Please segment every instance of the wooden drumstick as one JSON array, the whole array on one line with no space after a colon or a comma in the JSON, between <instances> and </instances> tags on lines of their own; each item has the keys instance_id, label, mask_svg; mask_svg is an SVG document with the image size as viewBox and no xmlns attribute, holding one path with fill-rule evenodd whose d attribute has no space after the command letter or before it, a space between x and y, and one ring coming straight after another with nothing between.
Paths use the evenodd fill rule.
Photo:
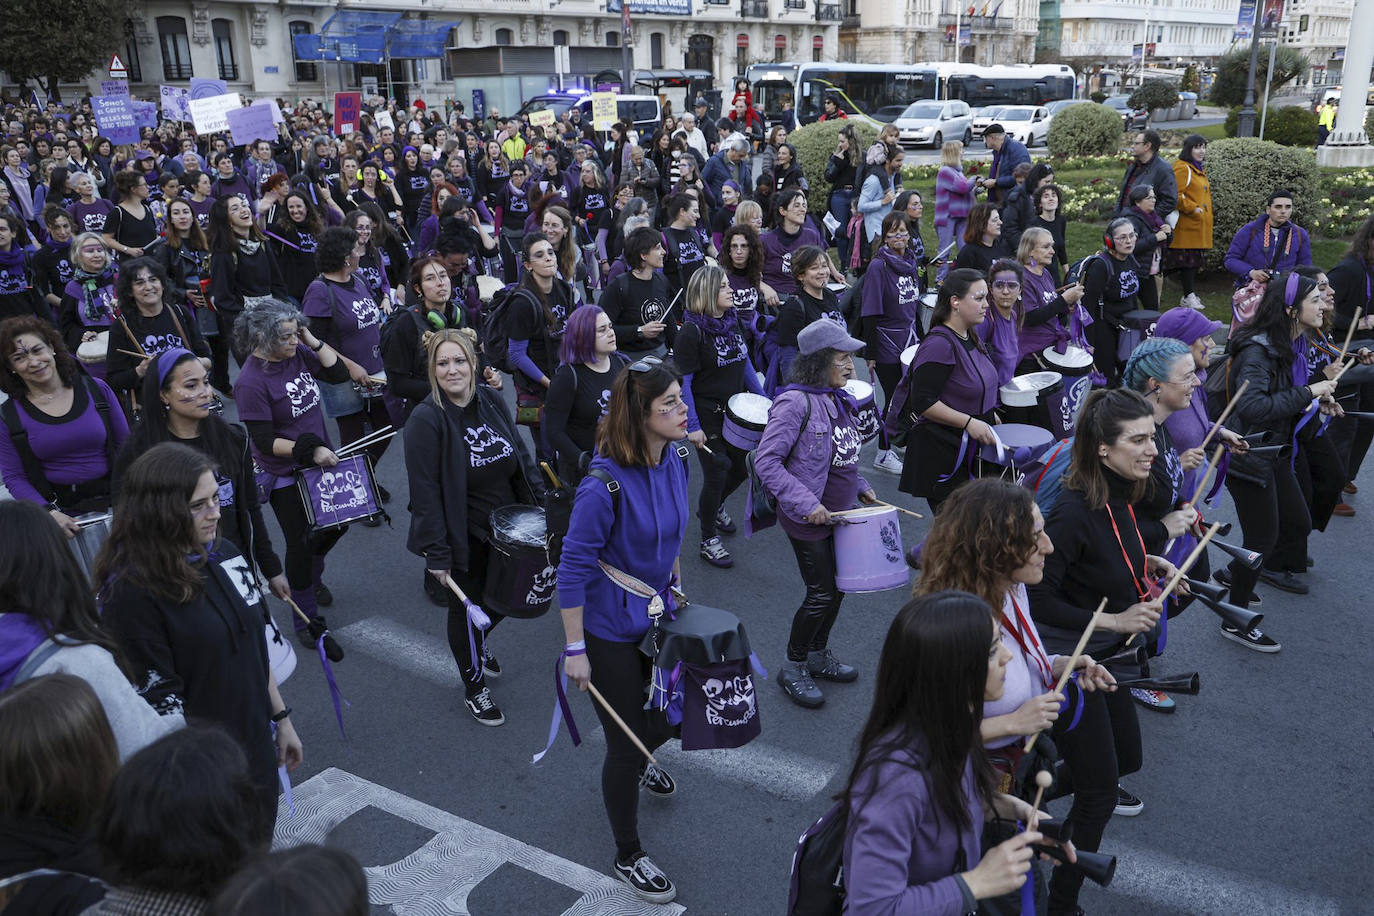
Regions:
<instances>
[{"instance_id":1,"label":"wooden drumstick","mask_svg":"<svg viewBox=\"0 0 1374 916\"><path fill-rule=\"evenodd\" d=\"M895 509L900 512L918 519L922 519L925 517L917 512L907 509L903 507L888 503L881 500L874 500L874 504Z\"/></svg>"},{"instance_id":2,"label":"wooden drumstick","mask_svg":"<svg viewBox=\"0 0 1374 916\"><path fill-rule=\"evenodd\" d=\"M312 623L311 618L305 614L302 610L294 601L291 597L288 596L283 599L291 608L307 625Z\"/></svg>"},{"instance_id":3,"label":"wooden drumstick","mask_svg":"<svg viewBox=\"0 0 1374 916\"><path fill-rule=\"evenodd\" d=\"M1205 450L1212 438L1220 429L1222 425L1238 403L1239 399L1247 389L1250 382L1247 378L1234 394L1217 420L1213 425L1199 447Z\"/></svg>"},{"instance_id":4,"label":"wooden drumstick","mask_svg":"<svg viewBox=\"0 0 1374 916\"><path fill-rule=\"evenodd\" d=\"M1346 357L1353 335L1354 331L1360 320L1363 311L1363 307L1357 307L1348 328L1346 336L1336 362L1340 362Z\"/></svg>"},{"instance_id":5,"label":"wooden drumstick","mask_svg":"<svg viewBox=\"0 0 1374 916\"><path fill-rule=\"evenodd\" d=\"M1208 543L1222 526L1219 521L1210 527L1181 565L1176 569L1175 573L1159 596L1153 599L1162 605L1198 559ZM1130 646L1139 634L1130 635L1124 645Z\"/></svg>"},{"instance_id":6,"label":"wooden drumstick","mask_svg":"<svg viewBox=\"0 0 1374 916\"><path fill-rule=\"evenodd\" d=\"M116 352L141 360L149 358L148 354L140 352L136 352L120 348L116 348Z\"/></svg>"},{"instance_id":7,"label":"wooden drumstick","mask_svg":"<svg viewBox=\"0 0 1374 916\"><path fill-rule=\"evenodd\" d=\"M1206 488L1210 476L1215 470L1223 453L1224 449L1224 445L1219 445L1206 467L1202 476L1189 502L1189 504L1195 507Z\"/></svg>"},{"instance_id":8,"label":"wooden drumstick","mask_svg":"<svg viewBox=\"0 0 1374 916\"><path fill-rule=\"evenodd\" d=\"M1356 364L1357 360L1353 359L1344 364L1332 379L1332 381L1339 382L1340 378L1344 375L1346 371Z\"/></svg>"},{"instance_id":9,"label":"wooden drumstick","mask_svg":"<svg viewBox=\"0 0 1374 916\"><path fill-rule=\"evenodd\" d=\"M1032 809L1027 826L1027 832L1031 832L1037 829L1039 814L1039 809L1045 790L1053 784L1053 777L1049 771L1041 769L1036 773L1035 778L1037 789L1032 805Z\"/></svg>"},{"instance_id":10,"label":"wooden drumstick","mask_svg":"<svg viewBox=\"0 0 1374 916\"><path fill-rule=\"evenodd\" d=\"M546 474L555 488L556 489L562 489L563 485L560 479L551 468L547 461L540 461L540 467Z\"/></svg>"},{"instance_id":11,"label":"wooden drumstick","mask_svg":"<svg viewBox=\"0 0 1374 916\"><path fill-rule=\"evenodd\" d=\"M589 680L588 689L593 697L601 706L651 764L657 766L657 761L653 755L619 715L604 698L597 688Z\"/></svg>"},{"instance_id":12,"label":"wooden drumstick","mask_svg":"<svg viewBox=\"0 0 1374 916\"><path fill-rule=\"evenodd\" d=\"M1055 688L1055 693L1062 693L1064 688L1085 648L1094 630L1105 611L1108 598L1104 597L1091 618L1072 654ZM1024 752L1029 753L1041 731L1037 730L1028 737L1024 746Z\"/></svg>"}]
</instances>

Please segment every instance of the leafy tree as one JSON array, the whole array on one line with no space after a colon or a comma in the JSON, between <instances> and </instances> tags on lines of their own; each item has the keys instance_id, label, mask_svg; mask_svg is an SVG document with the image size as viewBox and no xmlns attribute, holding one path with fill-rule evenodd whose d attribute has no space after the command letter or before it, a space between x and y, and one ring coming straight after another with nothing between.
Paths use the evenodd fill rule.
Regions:
<instances>
[{"instance_id":1,"label":"leafy tree","mask_svg":"<svg viewBox=\"0 0 1374 916\"><path fill-rule=\"evenodd\" d=\"M1186 68L1180 82L1180 87L1181 91L1188 91L1196 93L1200 92L1201 84L1200 76L1196 64L1189 64Z\"/></svg>"},{"instance_id":2,"label":"leafy tree","mask_svg":"<svg viewBox=\"0 0 1374 916\"><path fill-rule=\"evenodd\" d=\"M1213 104L1225 107L1241 106L1244 100L1249 60L1249 47L1242 47L1228 53L1218 61L1216 76L1211 89L1210 97ZM1280 88L1305 72L1310 64L1304 54L1296 48L1280 45L1277 50L1270 91L1271 97ZM1255 102L1257 106L1263 103L1264 80L1267 69L1268 57L1267 50L1261 48L1256 73Z\"/></svg>"},{"instance_id":3,"label":"leafy tree","mask_svg":"<svg viewBox=\"0 0 1374 916\"><path fill-rule=\"evenodd\" d=\"M30 79L37 81L45 92L56 95L59 81L73 82L83 80L93 71L106 65L111 54L122 51L124 43L124 24L130 13L131 0L9 0L4 24L5 40L0 46L0 67L21 84Z\"/></svg>"},{"instance_id":4,"label":"leafy tree","mask_svg":"<svg viewBox=\"0 0 1374 916\"><path fill-rule=\"evenodd\" d=\"M1133 92L1128 101L1132 107L1143 108L1150 111L1173 108L1179 102L1179 92L1175 85L1169 81L1161 79L1153 79L1145 81Z\"/></svg>"}]
</instances>

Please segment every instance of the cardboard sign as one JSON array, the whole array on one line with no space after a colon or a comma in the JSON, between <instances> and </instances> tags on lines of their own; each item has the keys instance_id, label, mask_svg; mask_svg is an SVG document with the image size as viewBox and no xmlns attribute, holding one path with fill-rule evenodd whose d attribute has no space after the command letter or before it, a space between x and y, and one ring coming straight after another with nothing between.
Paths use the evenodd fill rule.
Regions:
<instances>
[{"instance_id":1,"label":"cardboard sign","mask_svg":"<svg viewBox=\"0 0 1374 916\"><path fill-rule=\"evenodd\" d=\"M533 127L540 128L552 126L556 120L554 112L548 108L530 113L529 119L530 123Z\"/></svg>"},{"instance_id":2,"label":"cardboard sign","mask_svg":"<svg viewBox=\"0 0 1374 916\"><path fill-rule=\"evenodd\" d=\"M252 107L266 107L271 111L273 123L277 125L284 123L284 117L277 102L273 99L261 98L254 100L251 104Z\"/></svg>"},{"instance_id":3,"label":"cardboard sign","mask_svg":"<svg viewBox=\"0 0 1374 916\"><path fill-rule=\"evenodd\" d=\"M141 129L145 127L156 129L158 122L158 108L157 103L135 100L131 102L134 113L136 126Z\"/></svg>"},{"instance_id":4,"label":"cardboard sign","mask_svg":"<svg viewBox=\"0 0 1374 916\"><path fill-rule=\"evenodd\" d=\"M197 134L208 134L228 130L229 126L226 117L226 112L242 107L241 99L238 93L227 93L222 95L200 98L189 97L187 103L189 114Z\"/></svg>"},{"instance_id":5,"label":"cardboard sign","mask_svg":"<svg viewBox=\"0 0 1374 916\"><path fill-rule=\"evenodd\" d=\"M113 79L101 81L101 94L105 96L130 96L129 82L125 79Z\"/></svg>"},{"instance_id":6,"label":"cardboard sign","mask_svg":"<svg viewBox=\"0 0 1374 916\"><path fill-rule=\"evenodd\" d=\"M277 132L273 122L270 109L265 106L250 106L228 110L225 114L233 145L246 145L260 139L271 141L276 140Z\"/></svg>"},{"instance_id":7,"label":"cardboard sign","mask_svg":"<svg viewBox=\"0 0 1374 916\"><path fill-rule=\"evenodd\" d=\"M609 130L618 119L617 110L617 92L593 92L591 96L591 105L593 124L594 129L600 131Z\"/></svg>"},{"instance_id":8,"label":"cardboard sign","mask_svg":"<svg viewBox=\"0 0 1374 916\"><path fill-rule=\"evenodd\" d=\"M386 110L379 110L375 113L374 120L379 129L390 129L395 130L395 122L390 112Z\"/></svg>"},{"instance_id":9,"label":"cardboard sign","mask_svg":"<svg viewBox=\"0 0 1374 916\"><path fill-rule=\"evenodd\" d=\"M134 144L138 142L140 135L130 97L126 95L119 96L92 96L91 101L92 110L101 134L117 145Z\"/></svg>"},{"instance_id":10,"label":"cardboard sign","mask_svg":"<svg viewBox=\"0 0 1374 916\"><path fill-rule=\"evenodd\" d=\"M223 95L228 93L227 82L218 79L200 78L192 77L190 80L189 97L193 99L204 99Z\"/></svg>"},{"instance_id":11,"label":"cardboard sign","mask_svg":"<svg viewBox=\"0 0 1374 916\"><path fill-rule=\"evenodd\" d=\"M162 85L160 89L160 99L164 117L169 120L184 121L190 121L190 115L187 106L189 95L188 89L181 87Z\"/></svg>"},{"instance_id":12,"label":"cardboard sign","mask_svg":"<svg viewBox=\"0 0 1374 916\"><path fill-rule=\"evenodd\" d=\"M334 130L341 134L355 130L360 126L361 106L361 92L340 92L335 94L334 115ZM344 130L344 125L349 125L348 130Z\"/></svg>"}]
</instances>

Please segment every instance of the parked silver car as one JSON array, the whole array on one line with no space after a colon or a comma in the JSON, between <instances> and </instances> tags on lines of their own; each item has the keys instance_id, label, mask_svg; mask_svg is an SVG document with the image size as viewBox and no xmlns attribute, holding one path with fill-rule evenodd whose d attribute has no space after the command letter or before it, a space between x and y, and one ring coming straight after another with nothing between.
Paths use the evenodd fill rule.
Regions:
<instances>
[{"instance_id":1,"label":"parked silver car","mask_svg":"<svg viewBox=\"0 0 1374 916\"><path fill-rule=\"evenodd\" d=\"M967 146L972 140L972 113L967 103L961 100L923 100L911 104L893 123L899 130L899 142L904 146L928 146L938 149L946 140L961 139Z\"/></svg>"}]
</instances>

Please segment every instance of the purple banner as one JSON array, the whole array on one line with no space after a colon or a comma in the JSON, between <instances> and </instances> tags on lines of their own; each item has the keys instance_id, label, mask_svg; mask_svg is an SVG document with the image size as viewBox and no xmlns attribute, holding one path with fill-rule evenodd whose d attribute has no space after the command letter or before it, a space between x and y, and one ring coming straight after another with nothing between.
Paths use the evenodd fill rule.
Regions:
<instances>
[{"instance_id":1,"label":"purple banner","mask_svg":"<svg viewBox=\"0 0 1374 916\"><path fill-rule=\"evenodd\" d=\"M132 104L136 126L141 129L146 127L155 129L159 122L158 107L157 103L134 100Z\"/></svg>"},{"instance_id":2,"label":"purple banner","mask_svg":"<svg viewBox=\"0 0 1374 916\"><path fill-rule=\"evenodd\" d=\"M232 141L236 145L245 145L259 139L271 141L276 139L277 133L270 108L263 106L250 106L226 111L225 116L228 123Z\"/></svg>"},{"instance_id":3,"label":"purple banner","mask_svg":"<svg viewBox=\"0 0 1374 916\"><path fill-rule=\"evenodd\" d=\"M101 94L105 96L124 96L128 97L130 94L129 83L127 79L114 79L101 81Z\"/></svg>"},{"instance_id":4,"label":"purple banner","mask_svg":"<svg viewBox=\"0 0 1374 916\"><path fill-rule=\"evenodd\" d=\"M117 145L137 144L140 134L131 100L126 94L125 96L93 96L91 100L92 110L101 134Z\"/></svg>"}]
</instances>

